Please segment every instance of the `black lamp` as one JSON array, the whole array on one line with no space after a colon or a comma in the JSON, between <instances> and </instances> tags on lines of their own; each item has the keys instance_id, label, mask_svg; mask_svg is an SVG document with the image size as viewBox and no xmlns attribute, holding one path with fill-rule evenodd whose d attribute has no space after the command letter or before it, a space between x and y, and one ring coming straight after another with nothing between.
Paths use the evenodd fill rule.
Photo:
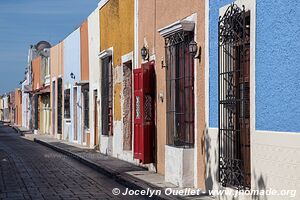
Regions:
<instances>
[{"instance_id":1,"label":"black lamp","mask_svg":"<svg viewBox=\"0 0 300 200\"><path fill-rule=\"evenodd\" d=\"M148 58L148 50L144 45L141 50L141 55L143 60L149 59Z\"/></svg>"},{"instance_id":2,"label":"black lamp","mask_svg":"<svg viewBox=\"0 0 300 200\"><path fill-rule=\"evenodd\" d=\"M73 72L71 72L70 75L71 79L75 79L75 76Z\"/></svg>"}]
</instances>

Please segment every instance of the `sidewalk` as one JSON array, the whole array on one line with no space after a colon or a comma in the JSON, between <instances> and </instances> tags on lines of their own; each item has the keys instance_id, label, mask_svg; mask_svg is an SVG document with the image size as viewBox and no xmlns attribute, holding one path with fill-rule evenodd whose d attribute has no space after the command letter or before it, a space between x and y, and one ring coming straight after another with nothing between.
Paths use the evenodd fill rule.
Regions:
<instances>
[{"instance_id":1,"label":"sidewalk","mask_svg":"<svg viewBox=\"0 0 300 200\"><path fill-rule=\"evenodd\" d=\"M29 134L24 137L27 139L32 140L38 143L53 149L78 161L96 170L97 171L110 177L127 187L134 190L159 190L163 191L167 188L171 188L176 191L176 190L181 189L170 183L164 182L164 176L154 172L151 172L146 169L125 161L102 154L94 150L64 141L53 138L47 135L41 135ZM153 199L183 199L210 200L214 198L202 193L200 196L168 196L163 193Z\"/></svg>"},{"instance_id":2,"label":"sidewalk","mask_svg":"<svg viewBox=\"0 0 300 200\"><path fill-rule=\"evenodd\" d=\"M32 134L34 133L30 130L21 126L11 125L10 123L9 127L10 126L18 133L22 136L25 136L27 134Z\"/></svg>"}]
</instances>

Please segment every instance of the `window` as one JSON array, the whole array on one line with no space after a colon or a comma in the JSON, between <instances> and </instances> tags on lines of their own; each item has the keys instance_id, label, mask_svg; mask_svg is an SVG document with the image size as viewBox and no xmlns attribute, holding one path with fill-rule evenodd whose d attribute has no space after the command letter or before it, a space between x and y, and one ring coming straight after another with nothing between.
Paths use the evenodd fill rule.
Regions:
<instances>
[{"instance_id":1,"label":"window","mask_svg":"<svg viewBox=\"0 0 300 200\"><path fill-rule=\"evenodd\" d=\"M86 88L83 89L84 107L84 127L85 129L89 129L89 88L88 87Z\"/></svg>"},{"instance_id":2,"label":"window","mask_svg":"<svg viewBox=\"0 0 300 200\"><path fill-rule=\"evenodd\" d=\"M167 98L166 96L167 104L167 124L168 144L179 147L190 148L194 146L194 60L191 54L189 53L188 48L190 41L194 38L193 32L180 31L166 38L165 39L165 43L167 63L166 79L167 83Z\"/></svg>"},{"instance_id":3,"label":"window","mask_svg":"<svg viewBox=\"0 0 300 200\"><path fill-rule=\"evenodd\" d=\"M58 89L57 96L58 94L57 101L58 101L57 104L57 121L58 119L57 126L57 130L58 134L61 134L62 132L62 78L58 78L57 85L58 85Z\"/></svg>"},{"instance_id":4,"label":"window","mask_svg":"<svg viewBox=\"0 0 300 200\"><path fill-rule=\"evenodd\" d=\"M101 95L102 121L102 134L105 135L113 135L113 79L112 60L112 56L108 56L102 59L102 77L101 81L102 85L101 86Z\"/></svg>"},{"instance_id":5,"label":"window","mask_svg":"<svg viewBox=\"0 0 300 200\"><path fill-rule=\"evenodd\" d=\"M66 89L64 92L64 116L66 119L70 119L70 89Z\"/></svg>"},{"instance_id":6,"label":"window","mask_svg":"<svg viewBox=\"0 0 300 200\"><path fill-rule=\"evenodd\" d=\"M250 13L240 8L236 4L232 4L228 8L224 15L219 22L219 97L219 180L223 186L228 186L240 189L248 189L251 185L250 148L250 75L250 17Z\"/></svg>"}]
</instances>

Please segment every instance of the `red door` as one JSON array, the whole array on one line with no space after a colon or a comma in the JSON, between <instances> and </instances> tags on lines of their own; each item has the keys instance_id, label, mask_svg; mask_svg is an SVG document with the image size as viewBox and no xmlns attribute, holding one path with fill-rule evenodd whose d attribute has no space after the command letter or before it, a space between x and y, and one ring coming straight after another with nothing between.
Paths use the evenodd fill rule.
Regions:
<instances>
[{"instance_id":1,"label":"red door","mask_svg":"<svg viewBox=\"0 0 300 200\"><path fill-rule=\"evenodd\" d=\"M149 163L153 163L154 140L155 126L154 121L155 83L154 62L147 62L149 63L142 64L141 68L134 69L134 158L138 159L145 164Z\"/></svg>"}]
</instances>

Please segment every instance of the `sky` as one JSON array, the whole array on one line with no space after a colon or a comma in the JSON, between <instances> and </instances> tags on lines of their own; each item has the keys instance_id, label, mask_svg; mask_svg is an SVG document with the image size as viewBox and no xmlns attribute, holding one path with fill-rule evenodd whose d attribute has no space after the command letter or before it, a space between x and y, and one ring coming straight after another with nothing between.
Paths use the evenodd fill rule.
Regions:
<instances>
[{"instance_id":1,"label":"sky","mask_svg":"<svg viewBox=\"0 0 300 200\"><path fill-rule=\"evenodd\" d=\"M20 87L20 83L24 78L24 74L27 63L27 55L29 46L43 40L49 41L51 45L54 45L61 41L79 26L97 6L97 5L100 0L0 0L0 95L13 90L18 87Z\"/></svg>"}]
</instances>

